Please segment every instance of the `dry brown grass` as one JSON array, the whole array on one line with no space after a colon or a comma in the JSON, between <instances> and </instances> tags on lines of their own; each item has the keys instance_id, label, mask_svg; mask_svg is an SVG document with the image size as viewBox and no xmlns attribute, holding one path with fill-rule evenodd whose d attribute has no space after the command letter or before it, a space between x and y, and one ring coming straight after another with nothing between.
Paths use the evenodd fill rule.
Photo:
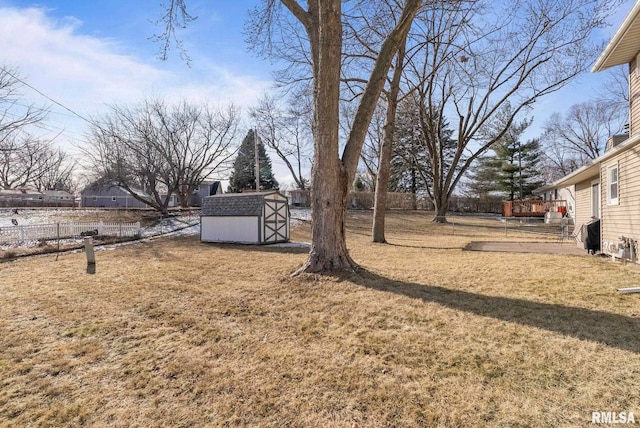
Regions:
<instances>
[{"instance_id":1,"label":"dry brown grass","mask_svg":"<svg viewBox=\"0 0 640 428\"><path fill-rule=\"evenodd\" d=\"M504 233L463 218L453 225L434 225L424 213L391 213L388 223L390 246L369 243L370 214L357 212L350 217L348 241L352 255L366 270L359 275L336 278L287 276L306 259L304 250L201 244L196 237L159 240L97 253L97 274L85 274L84 254L65 254L58 259L43 256L0 265L0 426L190 426L511 426L589 426L592 411L633 411L640 417L640 393L637 384L640 373L640 295L618 295L617 286L640 284L640 268L592 257L466 252L460 249L470 241L504 239ZM308 226L294 231L294 240L308 240Z\"/></svg>"}]
</instances>

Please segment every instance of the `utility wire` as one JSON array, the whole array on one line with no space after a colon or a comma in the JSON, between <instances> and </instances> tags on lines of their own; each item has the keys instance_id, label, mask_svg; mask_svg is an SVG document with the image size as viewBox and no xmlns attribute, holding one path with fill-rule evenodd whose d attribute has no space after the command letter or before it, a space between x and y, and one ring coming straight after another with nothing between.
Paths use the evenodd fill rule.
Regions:
<instances>
[{"instance_id":1,"label":"utility wire","mask_svg":"<svg viewBox=\"0 0 640 428\"><path fill-rule=\"evenodd\" d=\"M57 101L47 95L27 82L17 76L9 71L5 67L1 67L2 72L3 72L10 76L24 85L28 87L36 92L48 100L64 109L72 114L90 124L95 125L95 123Z\"/></svg>"}]
</instances>

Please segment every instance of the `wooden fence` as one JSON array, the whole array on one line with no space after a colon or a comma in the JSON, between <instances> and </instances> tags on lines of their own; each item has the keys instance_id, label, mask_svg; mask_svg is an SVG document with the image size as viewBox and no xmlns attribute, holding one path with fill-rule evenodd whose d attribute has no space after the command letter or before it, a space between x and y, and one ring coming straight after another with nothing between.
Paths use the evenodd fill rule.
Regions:
<instances>
[{"instance_id":1,"label":"wooden fence","mask_svg":"<svg viewBox=\"0 0 640 428\"><path fill-rule=\"evenodd\" d=\"M482 198L459 196L452 196L449 202L448 211L458 213L500 213L502 208L502 200L498 198ZM417 210L434 210L434 206L431 200L425 195L416 195L412 193L388 192L386 209ZM348 198L347 207L351 209L372 209L374 205L374 192L349 192ZM291 205L298 207L310 207L311 200L309 190L303 190L295 189L288 192Z\"/></svg>"},{"instance_id":2,"label":"wooden fence","mask_svg":"<svg viewBox=\"0 0 640 428\"><path fill-rule=\"evenodd\" d=\"M132 237L139 236L141 232L141 227L139 222L133 223L107 223L100 221L99 222L77 223L61 223L30 225L9 226L0 228L0 245L21 245L30 242L64 239L69 239L92 235L101 236L124 237Z\"/></svg>"}]
</instances>

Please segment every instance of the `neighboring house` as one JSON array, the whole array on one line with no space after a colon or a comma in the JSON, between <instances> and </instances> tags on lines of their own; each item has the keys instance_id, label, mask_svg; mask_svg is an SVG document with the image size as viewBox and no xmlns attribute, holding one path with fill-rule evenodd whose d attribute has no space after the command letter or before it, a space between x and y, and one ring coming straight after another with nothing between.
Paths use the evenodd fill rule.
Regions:
<instances>
[{"instance_id":1,"label":"neighboring house","mask_svg":"<svg viewBox=\"0 0 640 428\"><path fill-rule=\"evenodd\" d=\"M193 206L202 206L203 200L206 196L220 195L223 193L222 186L220 181L203 181L194 191L191 196L190 205Z\"/></svg>"},{"instance_id":2,"label":"neighboring house","mask_svg":"<svg viewBox=\"0 0 640 428\"><path fill-rule=\"evenodd\" d=\"M46 191L40 192L34 189L26 188L18 188L20 189L0 190L0 206L5 207L73 207L75 203L74 196L67 192L53 191Z\"/></svg>"},{"instance_id":3,"label":"neighboring house","mask_svg":"<svg viewBox=\"0 0 640 428\"><path fill-rule=\"evenodd\" d=\"M259 244L266 244L289 241L290 235L288 198L277 191L264 192L216 195L204 198L201 214L201 241L205 242Z\"/></svg>"},{"instance_id":4,"label":"neighboring house","mask_svg":"<svg viewBox=\"0 0 640 428\"><path fill-rule=\"evenodd\" d=\"M592 71L597 72L616 66L629 65L629 90L630 110L628 139L617 135L609 140L605 153L588 164L548 186L550 191L574 188L575 202L575 218L576 230L594 219L600 219L600 252L614 256L638 261L636 241L640 241L640 181L640 2L637 2L595 64Z\"/></svg>"},{"instance_id":5,"label":"neighboring house","mask_svg":"<svg viewBox=\"0 0 640 428\"><path fill-rule=\"evenodd\" d=\"M136 199L123 188L117 185L105 184L94 184L85 188L81 193L81 207L90 207L129 208L149 208L148 205ZM143 198L151 200L151 196L139 189L134 189L135 193Z\"/></svg>"},{"instance_id":6,"label":"neighboring house","mask_svg":"<svg viewBox=\"0 0 640 428\"><path fill-rule=\"evenodd\" d=\"M19 188L17 189L4 189L0 190L0 198L14 199L27 200L41 200L44 198L44 194L34 189L26 188Z\"/></svg>"},{"instance_id":7,"label":"neighboring house","mask_svg":"<svg viewBox=\"0 0 640 428\"><path fill-rule=\"evenodd\" d=\"M43 199L46 201L51 201L55 202L60 201L64 201L68 202L70 201L74 201L74 196L68 192L64 191L52 190L45 190L42 192L44 196Z\"/></svg>"},{"instance_id":8,"label":"neighboring house","mask_svg":"<svg viewBox=\"0 0 640 428\"><path fill-rule=\"evenodd\" d=\"M168 207L170 208L177 207L178 205L178 198L176 194L172 193L169 198ZM160 193L159 196L161 200L165 200L165 199L167 195L166 193Z\"/></svg>"}]
</instances>

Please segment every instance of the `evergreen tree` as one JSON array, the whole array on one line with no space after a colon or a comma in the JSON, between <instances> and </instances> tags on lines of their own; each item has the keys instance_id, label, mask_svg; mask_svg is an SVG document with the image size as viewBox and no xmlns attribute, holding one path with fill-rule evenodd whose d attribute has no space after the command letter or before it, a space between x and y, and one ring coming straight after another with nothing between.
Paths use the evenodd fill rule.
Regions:
<instances>
[{"instance_id":1,"label":"evergreen tree","mask_svg":"<svg viewBox=\"0 0 640 428\"><path fill-rule=\"evenodd\" d=\"M537 139L530 140L525 143L521 143L521 136L532 121L525 120L521 122L512 124L507 133L490 148L494 155L480 158L471 176L471 181L468 186L470 190L478 196L482 197L498 192L509 200L524 199L531 196L534 189L544 184L539 166L543 155L540 143Z\"/></svg>"},{"instance_id":2,"label":"evergreen tree","mask_svg":"<svg viewBox=\"0 0 640 428\"><path fill-rule=\"evenodd\" d=\"M239 193L245 190L255 190L255 134L253 130L250 130L244 139L239 149L238 154L235 160L228 190L229 193ZM272 164L261 141L259 141L258 148L260 172L260 190L278 189L279 185L272 172Z\"/></svg>"},{"instance_id":3,"label":"evergreen tree","mask_svg":"<svg viewBox=\"0 0 640 428\"><path fill-rule=\"evenodd\" d=\"M438 111L432 114L424 113L421 120L420 107L415 105L415 100L407 99L399 106L396 122L396 129L389 184L389 191L408 192L415 193L419 191L425 191L431 198L433 182L433 170L432 163L427 147L434 144L426 138L423 126L432 126L437 128L438 143L442 149L439 159L442 168L446 170L450 167L452 157L455 152L456 142L453 136L453 131L449 126L448 122Z\"/></svg>"},{"instance_id":4,"label":"evergreen tree","mask_svg":"<svg viewBox=\"0 0 640 428\"><path fill-rule=\"evenodd\" d=\"M481 200L485 200L492 196L495 196L498 192L498 171L501 161L496 168L496 156L486 155L477 159L474 165L470 170L468 183L466 184L466 188L470 196L475 197Z\"/></svg>"}]
</instances>

